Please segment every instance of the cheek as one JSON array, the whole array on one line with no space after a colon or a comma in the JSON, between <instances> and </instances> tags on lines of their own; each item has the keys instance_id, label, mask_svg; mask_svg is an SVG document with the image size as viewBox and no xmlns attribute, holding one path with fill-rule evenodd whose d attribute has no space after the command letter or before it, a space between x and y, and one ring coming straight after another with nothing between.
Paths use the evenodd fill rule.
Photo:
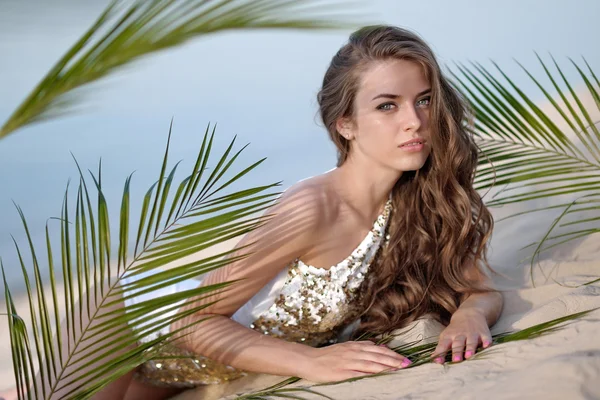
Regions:
<instances>
[{"instance_id":1,"label":"cheek","mask_svg":"<svg viewBox=\"0 0 600 400\"><path fill-rule=\"evenodd\" d=\"M384 120L383 116L373 113L366 113L358 120L359 128L365 133L367 133L374 128L376 129L384 124Z\"/></svg>"},{"instance_id":2,"label":"cheek","mask_svg":"<svg viewBox=\"0 0 600 400\"><path fill-rule=\"evenodd\" d=\"M364 118L360 127L360 131L365 137L368 136L380 140L393 139L398 131L399 127L397 119L393 118L389 115L383 115L380 114L376 115L371 115L367 118Z\"/></svg>"},{"instance_id":3,"label":"cheek","mask_svg":"<svg viewBox=\"0 0 600 400\"><path fill-rule=\"evenodd\" d=\"M387 159L392 159L396 157L397 136L401 126L398 122L398 118L394 118L393 116L380 113L366 113L356 118L356 135L357 145L366 153L373 157Z\"/></svg>"},{"instance_id":4,"label":"cheek","mask_svg":"<svg viewBox=\"0 0 600 400\"><path fill-rule=\"evenodd\" d=\"M359 134L361 136L362 142L365 148L368 148L379 153L391 151L396 147L397 135L399 130L396 122L391 118L381 117L371 118L363 125Z\"/></svg>"},{"instance_id":5,"label":"cheek","mask_svg":"<svg viewBox=\"0 0 600 400\"><path fill-rule=\"evenodd\" d=\"M430 118L429 111L427 110L422 112L420 120L421 121L421 125L420 130L428 134L429 132Z\"/></svg>"}]
</instances>

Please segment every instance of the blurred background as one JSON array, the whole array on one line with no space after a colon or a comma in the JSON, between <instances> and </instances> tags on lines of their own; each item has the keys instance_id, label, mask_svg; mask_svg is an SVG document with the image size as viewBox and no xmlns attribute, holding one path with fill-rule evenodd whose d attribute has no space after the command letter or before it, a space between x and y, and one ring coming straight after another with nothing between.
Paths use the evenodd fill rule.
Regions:
<instances>
[{"instance_id":1,"label":"blurred background","mask_svg":"<svg viewBox=\"0 0 600 400\"><path fill-rule=\"evenodd\" d=\"M330 59L345 42L351 31L269 31L235 31L203 37L187 45L152 56L91 87L86 102L78 115L29 127L0 141L0 256L7 267L9 283L17 292L22 280L11 235L24 244L24 233L13 200L24 209L35 241L42 244L47 217L58 216L68 179L73 179L72 188L77 183L78 175L71 151L84 169L96 170L98 162L102 157L104 188L112 214L111 223L116 224L124 179L135 170L132 186L132 214L136 219L143 195L158 175L171 119L174 118L170 164L183 159L179 177L193 165L207 123L217 123L217 147L222 149L237 134L238 147L250 143L242 158L243 165L267 156L267 161L244 181L248 186L283 181L283 189L299 180L325 171L335 166L336 155L318 118L316 96ZM566 58L585 56L593 70L600 68L600 53L598 49L600 2L596 0L471 0L389 1L354 1L365 23L386 23L405 27L417 32L432 46L442 64L452 67L456 63L479 62L490 69L494 60L534 99L543 103L543 96L516 63L515 58L537 76L543 72L535 56L536 51L547 60L549 51L565 69L568 78L579 76ZM0 0L0 121L4 121L49 69L81 35L109 3L105 0ZM492 265L501 268L514 268L524 254L517 251L519 247L534 240L547 228L549 220L528 222L525 232L522 224L499 224L494 235L491 257Z\"/></svg>"}]
</instances>

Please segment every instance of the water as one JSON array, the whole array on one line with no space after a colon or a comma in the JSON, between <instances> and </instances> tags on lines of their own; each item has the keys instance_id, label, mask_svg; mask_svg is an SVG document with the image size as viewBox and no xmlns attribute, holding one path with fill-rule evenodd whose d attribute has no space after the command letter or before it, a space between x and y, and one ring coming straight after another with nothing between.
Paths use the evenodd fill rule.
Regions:
<instances>
[{"instance_id":1,"label":"water","mask_svg":"<svg viewBox=\"0 0 600 400\"><path fill-rule=\"evenodd\" d=\"M128 174L135 171L132 189L132 215L136 216L145 190L157 178L170 120L174 117L171 161L183 159L179 177L191 168L205 128L209 122L218 122L217 143L221 150L236 134L240 144L251 143L241 160L241 166L267 156L265 164L245 179L247 185L256 185L282 180L284 188L301 179L330 169L335 163L335 153L316 117L316 94L330 58L346 39L348 32L313 33L271 31L267 32L233 32L215 35L148 59L87 90L85 107L79 115L30 127L0 141L0 251L11 287L23 288L11 234L24 246L25 238L13 200L24 209L36 245L43 245L45 224L48 217L59 215L64 190L69 177L75 184L78 176L70 151L75 155L83 167L95 170L99 158L103 160L105 189L115 226L123 182ZM516 2L446 2L441 0L425 3L376 1L366 5L367 19L406 26L417 31L432 44L442 63L477 61L485 62L491 56L526 90L534 87L510 58L515 57L540 77L533 50L550 50L561 61L566 56L585 55L593 67L600 66L600 56L593 41L599 34L595 19L600 13L600 3L590 0L573 7L558 1L529 9ZM35 84L93 20L104 5L100 1L60 1L38 4L33 9L16 0L5 0L0 6L0 121L4 121ZM514 264L519 257L510 248L519 248L520 243L499 242L494 256L497 263ZM529 226L532 238L541 230ZM510 237L506 229L499 237Z\"/></svg>"}]
</instances>

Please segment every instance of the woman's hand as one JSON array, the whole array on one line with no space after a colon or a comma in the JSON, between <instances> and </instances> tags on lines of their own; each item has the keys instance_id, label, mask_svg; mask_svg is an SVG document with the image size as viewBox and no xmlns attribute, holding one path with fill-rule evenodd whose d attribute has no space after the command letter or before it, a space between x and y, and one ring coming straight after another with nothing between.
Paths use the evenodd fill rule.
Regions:
<instances>
[{"instance_id":1,"label":"woman's hand","mask_svg":"<svg viewBox=\"0 0 600 400\"><path fill-rule=\"evenodd\" d=\"M412 362L408 359L398 354L384 345L377 345L370 341L351 341L318 348L312 348L306 353L307 361L297 376L315 382L332 382L381 372L387 370L395 370L406 367Z\"/></svg>"},{"instance_id":2,"label":"woman's hand","mask_svg":"<svg viewBox=\"0 0 600 400\"><path fill-rule=\"evenodd\" d=\"M463 360L463 353L465 358L468 359L474 355L480 343L485 349L490 346L492 342L492 338L485 315L479 311L473 310L463 310L459 309L453 314L450 324L444 329L440 335L438 345L435 350L433 356L436 363L444 364L446 354L451 348L452 352L452 361L457 362Z\"/></svg>"}]
</instances>

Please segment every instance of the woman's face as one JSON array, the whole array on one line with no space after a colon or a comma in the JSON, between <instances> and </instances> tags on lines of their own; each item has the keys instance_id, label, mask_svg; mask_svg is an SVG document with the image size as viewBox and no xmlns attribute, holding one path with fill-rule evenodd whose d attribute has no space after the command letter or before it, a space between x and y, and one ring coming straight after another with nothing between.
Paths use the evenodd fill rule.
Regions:
<instances>
[{"instance_id":1,"label":"woman's face","mask_svg":"<svg viewBox=\"0 0 600 400\"><path fill-rule=\"evenodd\" d=\"M355 157L361 158L399 172L418 170L425 164L431 149L429 130L429 111L431 95L431 86L421 66L413 62L405 60L374 61L361 76L358 91L355 98L354 113L352 120L339 120L337 127L339 132L351 141L350 158ZM412 146L409 141L413 141Z\"/></svg>"}]
</instances>

